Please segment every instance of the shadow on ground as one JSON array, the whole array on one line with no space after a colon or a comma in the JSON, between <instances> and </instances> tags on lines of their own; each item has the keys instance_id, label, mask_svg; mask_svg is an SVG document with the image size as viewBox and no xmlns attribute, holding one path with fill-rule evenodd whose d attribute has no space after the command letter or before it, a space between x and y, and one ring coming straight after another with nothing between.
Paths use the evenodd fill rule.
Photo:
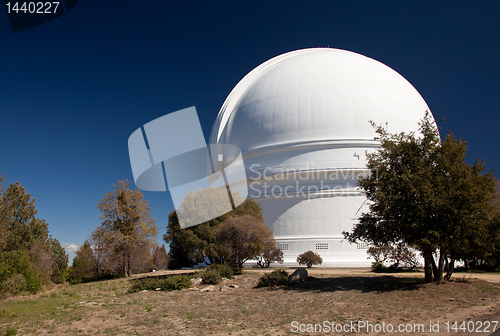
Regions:
<instances>
[{"instance_id":1,"label":"shadow on ground","mask_svg":"<svg viewBox=\"0 0 500 336\"><path fill-rule=\"evenodd\" d=\"M415 278L387 276L368 277L358 276L335 277L323 278L318 278L310 276L306 282L300 283L287 287L286 290L306 292L304 291L328 292L357 290L363 292L387 292L401 290L416 290L424 284L423 278Z\"/></svg>"}]
</instances>

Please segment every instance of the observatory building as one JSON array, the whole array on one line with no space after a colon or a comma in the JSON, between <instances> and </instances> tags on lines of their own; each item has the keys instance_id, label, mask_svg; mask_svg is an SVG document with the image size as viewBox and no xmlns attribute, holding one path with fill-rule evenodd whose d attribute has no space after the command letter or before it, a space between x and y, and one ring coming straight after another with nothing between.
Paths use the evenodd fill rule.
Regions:
<instances>
[{"instance_id":1,"label":"observatory building","mask_svg":"<svg viewBox=\"0 0 500 336\"><path fill-rule=\"evenodd\" d=\"M358 175L366 176L366 152L373 152L380 144L370 121L380 124L387 124L387 130L392 133L416 131L428 107L422 97L408 81L389 67L373 59L348 51L324 48L316 48L290 52L271 59L251 71L232 90L223 105L214 124L210 138L211 144L228 144L237 146L241 151L245 164L249 196L261 204L266 225L271 228L278 243L284 254L285 264L296 264L296 256L311 249L322 257L324 266L369 266L365 244L351 244L343 240L342 231L350 231L361 213L368 211L365 197L357 187Z\"/></svg>"}]
</instances>

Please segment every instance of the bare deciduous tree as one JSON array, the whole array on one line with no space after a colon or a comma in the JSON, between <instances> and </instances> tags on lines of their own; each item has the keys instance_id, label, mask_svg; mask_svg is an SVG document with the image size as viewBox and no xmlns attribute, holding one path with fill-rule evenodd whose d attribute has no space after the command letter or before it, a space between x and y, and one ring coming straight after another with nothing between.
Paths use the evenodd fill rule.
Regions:
<instances>
[{"instance_id":1,"label":"bare deciduous tree","mask_svg":"<svg viewBox=\"0 0 500 336\"><path fill-rule=\"evenodd\" d=\"M160 246L162 247L156 247L153 253L153 266L154 266L156 270L166 269L168 268L169 258L164 245Z\"/></svg>"},{"instance_id":2,"label":"bare deciduous tree","mask_svg":"<svg viewBox=\"0 0 500 336\"><path fill-rule=\"evenodd\" d=\"M30 246L30 254L33 260L34 267L40 274L44 283L48 282L51 277L53 264L52 253L51 249L41 241L37 241Z\"/></svg>"},{"instance_id":3,"label":"bare deciduous tree","mask_svg":"<svg viewBox=\"0 0 500 336\"><path fill-rule=\"evenodd\" d=\"M274 262L283 263L283 252L278 247L276 241L273 236L273 239L268 239L265 243L263 252L259 255L257 255L255 259L257 260L257 266L264 268L269 268L270 264Z\"/></svg>"},{"instance_id":4,"label":"bare deciduous tree","mask_svg":"<svg viewBox=\"0 0 500 336\"><path fill-rule=\"evenodd\" d=\"M266 241L274 238L271 230L260 221L249 215L245 215L240 217L231 217L215 228L218 254L223 262L231 266L237 271L242 268L244 262L255 257L264 251Z\"/></svg>"},{"instance_id":5,"label":"bare deciduous tree","mask_svg":"<svg viewBox=\"0 0 500 336\"><path fill-rule=\"evenodd\" d=\"M114 270L113 264L111 266L108 258L113 251L113 248L107 238L107 232L103 226L99 225L90 235L88 240L91 246L94 262L97 274L101 274L105 270Z\"/></svg>"}]
</instances>

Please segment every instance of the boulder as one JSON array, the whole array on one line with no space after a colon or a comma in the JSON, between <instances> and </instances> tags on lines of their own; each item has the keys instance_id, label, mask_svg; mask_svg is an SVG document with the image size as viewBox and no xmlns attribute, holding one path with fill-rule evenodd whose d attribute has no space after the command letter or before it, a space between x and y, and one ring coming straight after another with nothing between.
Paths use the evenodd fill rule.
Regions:
<instances>
[{"instance_id":1,"label":"boulder","mask_svg":"<svg viewBox=\"0 0 500 336\"><path fill-rule=\"evenodd\" d=\"M307 280L308 278L308 273L306 269L304 268L297 268L289 277L289 279L290 283L294 284L299 282L303 282Z\"/></svg>"},{"instance_id":2,"label":"boulder","mask_svg":"<svg viewBox=\"0 0 500 336\"><path fill-rule=\"evenodd\" d=\"M191 278L190 280L192 284L193 287L200 285L202 282L203 281L202 278Z\"/></svg>"},{"instance_id":3,"label":"boulder","mask_svg":"<svg viewBox=\"0 0 500 336\"><path fill-rule=\"evenodd\" d=\"M215 286L211 285L213 286L209 286L200 290L200 292L214 292L215 290Z\"/></svg>"}]
</instances>

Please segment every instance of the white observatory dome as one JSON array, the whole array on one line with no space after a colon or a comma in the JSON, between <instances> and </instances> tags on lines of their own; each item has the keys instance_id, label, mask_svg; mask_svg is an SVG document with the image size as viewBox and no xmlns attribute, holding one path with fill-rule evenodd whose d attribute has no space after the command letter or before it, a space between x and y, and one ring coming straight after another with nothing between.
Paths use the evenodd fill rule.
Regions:
<instances>
[{"instance_id":1,"label":"white observatory dome","mask_svg":"<svg viewBox=\"0 0 500 336\"><path fill-rule=\"evenodd\" d=\"M243 152L261 147L287 143L349 139L372 140L376 135L369 121L373 121L377 124L388 123L388 132L412 131L428 108L421 96L409 82L395 71L380 62L353 52L335 49L318 48L294 51L276 57L264 63L252 71L240 81L227 98L214 125L210 142L232 144L238 146Z\"/></svg>"},{"instance_id":2,"label":"white observatory dome","mask_svg":"<svg viewBox=\"0 0 500 336\"><path fill-rule=\"evenodd\" d=\"M309 250L319 253L327 266L370 266L366 251L367 246L363 244L350 244L343 240L342 231L350 231L362 212L368 211L366 199L357 186L359 176L369 174L366 165L366 154L374 151L381 145L370 120L378 125L387 123L389 133L418 132L418 123L429 109L422 97L408 81L386 65L367 57L344 50L319 48L294 51L275 57L254 69L239 82L226 99L215 121L210 138L210 144L227 144L239 147L243 157L248 180L240 186L248 188L249 196L261 204L266 225L271 228L288 265L293 265L298 255ZM231 157L231 153L225 153L223 157Z\"/></svg>"}]
</instances>

